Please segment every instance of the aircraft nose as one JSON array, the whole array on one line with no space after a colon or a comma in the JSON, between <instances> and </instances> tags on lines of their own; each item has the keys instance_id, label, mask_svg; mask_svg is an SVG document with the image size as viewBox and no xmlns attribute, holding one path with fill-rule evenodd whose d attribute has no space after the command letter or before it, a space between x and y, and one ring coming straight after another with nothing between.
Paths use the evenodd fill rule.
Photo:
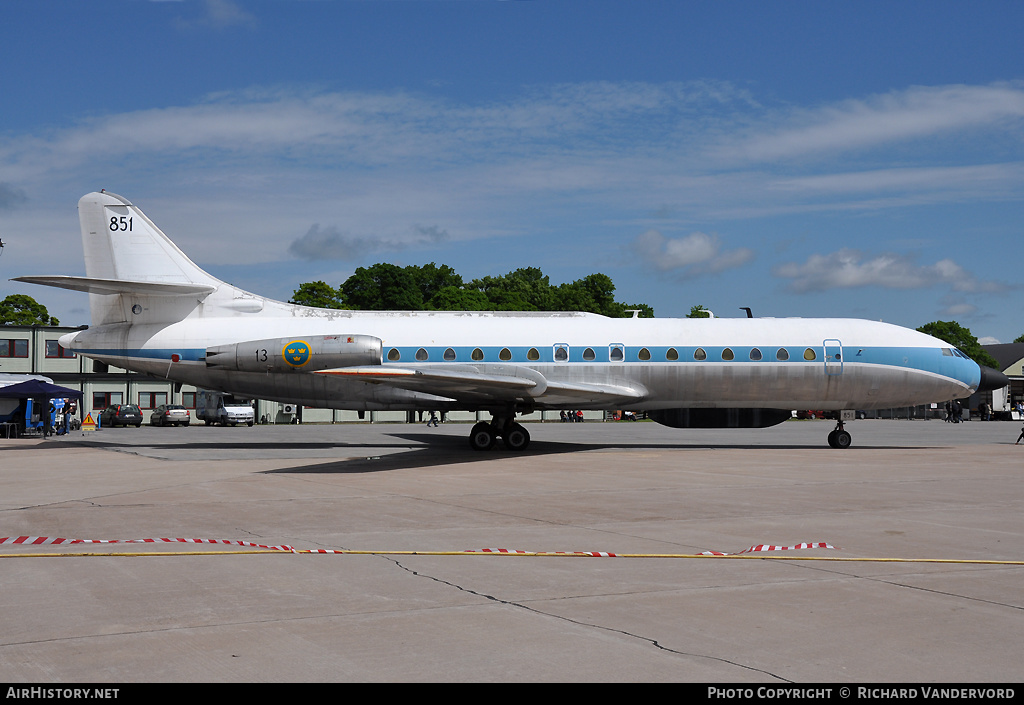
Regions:
<instances>
[{"instance_id":1,"label":"aircraft nose","mask_svg":"<svg viewBox=\"0 0 1024 705\"><path fill-rule=\"evenodd\" d=\"M978 387L979 392L999 389L1008 385L1010 381L1008 377L1000 371L990 367L980 366L981 372L981 380Z\"/></svg>"}]
</instances>

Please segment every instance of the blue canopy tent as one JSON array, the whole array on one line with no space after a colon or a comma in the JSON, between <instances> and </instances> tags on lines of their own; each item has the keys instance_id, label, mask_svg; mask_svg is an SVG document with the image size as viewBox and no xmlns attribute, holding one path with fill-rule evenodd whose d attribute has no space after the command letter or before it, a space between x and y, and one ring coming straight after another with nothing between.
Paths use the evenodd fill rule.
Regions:
<instances>
[{"instance_id":1,"label":"blue canopy tent","mask_svg":"<svg viewBox=\"0 0 1024 705\"><path fill-rule=\"evenodd\" d=\"M9 437L13 426L16 433L27 428L37 428L45 433L48 426L43 418L43 414L49 414L48 402L52 399L80 398L84 395L81 391L56 385L42 380L34 379L0 388L0 399L13 399L26 400L7 416L0 415L0 420L3 424L5 434ZM33 422L33 415L38 415L41 421ZM38 412L33 413L33 404L38 405ZM50 417L50 426L54 420Z\"/></svg>"}]
</instances>

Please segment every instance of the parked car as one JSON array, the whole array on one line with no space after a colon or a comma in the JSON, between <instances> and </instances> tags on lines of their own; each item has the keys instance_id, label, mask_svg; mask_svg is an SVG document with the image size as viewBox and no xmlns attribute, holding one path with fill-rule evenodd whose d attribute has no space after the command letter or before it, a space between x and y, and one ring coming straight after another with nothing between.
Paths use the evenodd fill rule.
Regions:
<instances>
[{"instance_id":1,"label":"parked car","mask_svg":"<svg viewBox=\"0 0 1024 705\"><path fill-rule=\"evenodd\" d=\"M174 404L159 405L152 413L150 417L150 425L157 426L179 425L186 426L190 425L191 416L190 411L183 406Z\"/></svg>"},{"instance_id":2,"label":"parked car","mask_svg":"<svg viewBox=\"0 0 1024 705\"><path fill-rule=\"evenodd\" d=\"M115 404L109 406L102 411L100 417L101 427L109 427L133 425L137 427L141 427L143 419L142 413L137 405L131 404Z\"/></svg>"}]
</instances>

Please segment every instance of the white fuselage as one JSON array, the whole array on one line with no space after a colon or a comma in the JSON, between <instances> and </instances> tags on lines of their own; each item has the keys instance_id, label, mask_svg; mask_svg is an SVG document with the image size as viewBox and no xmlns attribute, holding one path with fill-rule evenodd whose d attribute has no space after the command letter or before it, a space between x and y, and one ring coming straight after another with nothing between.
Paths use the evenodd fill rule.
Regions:
<instances>
[{"instance_id":1,"label":"white fuselage","mask_svg":"<svg viewBox=\"0 0 1024 705\"><path fill-rule=\"evenodd\" d=\"M941 401L970 394L980 381L977 364L953 352L948 344L917 332L884 323L842 319L611 319L592 314L558 313L357 312L318 310L259 299L252 312L234 311L222 316L190 316L173 324L146 323L146 311L135 315L139 323L109 324L71 335L62 343L77 352L119 366L206 388L222 389L250 396L338 409L489 408L511 400L478 399L472 393L432 394L300 370L281 372L245 372L210 369L205 364L206 348L239 341L329 335L372 335L382 340L382 369L468 370L499 373L522 367L559 382L624 386L638 391L628 403L575 397L572 404L580 407L650 409L681 408L871 409ZM523 393L513 399L519 408L560 408L569 401L564 396Z\"/></svg>"}]
</instances>

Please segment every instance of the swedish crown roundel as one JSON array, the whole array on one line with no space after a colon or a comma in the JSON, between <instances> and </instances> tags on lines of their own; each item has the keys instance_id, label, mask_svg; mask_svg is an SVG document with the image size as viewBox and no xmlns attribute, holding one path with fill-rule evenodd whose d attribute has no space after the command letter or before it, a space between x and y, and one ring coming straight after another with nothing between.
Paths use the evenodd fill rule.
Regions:
<instances>
[{"instance_id":1,"label":"swedish crown roundel","mask_svg":"<svg viewBox=\"0 0 1024 705\"><path fill-rule=\"evenodd\" d=\"M301 367L309 362L310 356L310 349L308 344L301 340L294 340L286 345L282 350L282 357L287 364L292 367Z\"/></svg>"}]
</instances>

